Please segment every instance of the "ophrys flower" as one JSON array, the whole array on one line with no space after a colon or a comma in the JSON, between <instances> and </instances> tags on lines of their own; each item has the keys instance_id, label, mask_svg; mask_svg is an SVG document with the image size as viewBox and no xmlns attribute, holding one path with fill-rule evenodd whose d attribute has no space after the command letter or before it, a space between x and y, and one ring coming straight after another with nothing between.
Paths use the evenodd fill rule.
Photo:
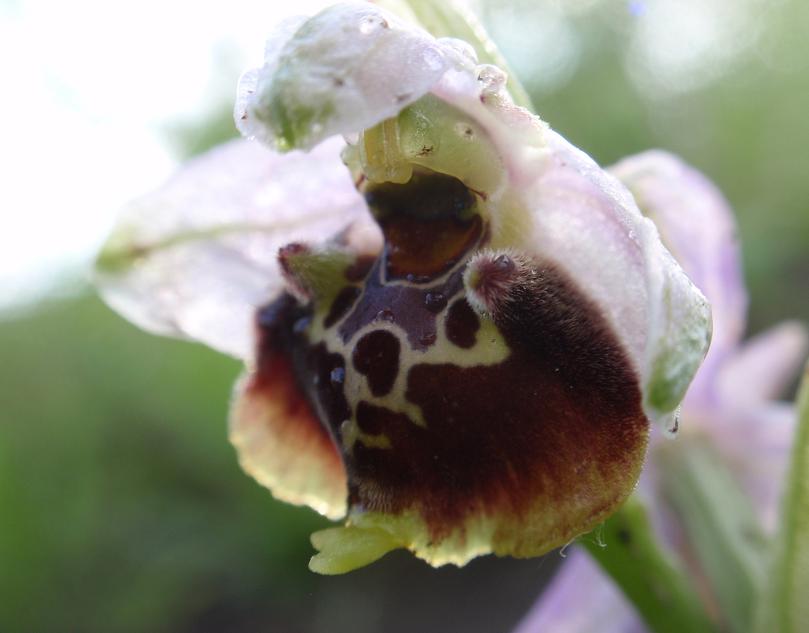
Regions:
<instances>
[{"instance_id":1,"label":"ophrys flower","mask_svg":"<svg viewBox=\"0 0 809 633\"><path fill-rule=\"evenodd\" d=\"M246 359L249 369L236 388L230 434L245 468L283 500L307 504L333 519L347 514L347 525L315 534L314 570L335 574L367 563L400 546L433 564L462 563L482 553L536 556L590 529L619 506L635 485L645 453L649 417L669 422L708 346L710 317L706 301L661 244L653 223L642 216L628 190L509 96L503 70L477 61L473 47L456 39L440 39L372 5L357 3L335 6L309 19L285 23L270 38L263 68L244 74L235 113L241 131L273 147L237 141L195 161L164 189L130 206L100 260L102 290L110 303L143 327L200 340Z\"/></svg>"}]
</instances>

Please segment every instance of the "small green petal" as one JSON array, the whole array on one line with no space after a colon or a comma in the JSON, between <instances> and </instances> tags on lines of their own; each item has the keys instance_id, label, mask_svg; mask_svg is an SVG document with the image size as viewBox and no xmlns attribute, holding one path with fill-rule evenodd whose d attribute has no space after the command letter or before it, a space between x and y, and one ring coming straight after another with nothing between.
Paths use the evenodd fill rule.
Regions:
<instances>
[{"instance_id":1,"label":"small green petal","mask_svg":"<svg viewBox=\"0 0 809 633\"><path fill-rule=\"evenodd\" d=\"M346 573L374 562L392 550L403 547L402 543L397 542L387 531L377 528L364 528L352 526L325 529L312 534L311 538L312 546L320 552L311 558L309 565L311 571L326 575L334 575Z\"/></svg>"}]
</instances>

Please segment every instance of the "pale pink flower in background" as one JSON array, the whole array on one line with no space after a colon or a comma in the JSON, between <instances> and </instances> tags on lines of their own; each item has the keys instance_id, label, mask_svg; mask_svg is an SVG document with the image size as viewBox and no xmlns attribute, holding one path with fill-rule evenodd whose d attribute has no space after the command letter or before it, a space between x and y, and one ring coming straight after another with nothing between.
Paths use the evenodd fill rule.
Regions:
<instances>
[{"instance_id":1,"label":"pale pink flower in background","mask_svg":"<svg viewBox=\"0 0 809 633\"><path fill-rule=\"evenodd\" d=\"M777 400L794 380L807 351L807 336L804 326L789 321L742 342L747 304L734 216L722 194L704 176L675 157L662 152L648 152L621 161L610 169L633 193L643 213L654 220L666 245L712 304L713 332L712 345L681 406L681 436L706 436L749 497L765 533L774 535L785 471L789 458L795 422L794 406ZM573 547L558 573L514 633L557 631L565 633L633 633L647 630L633 606L587 553ZM659 435L653 438L638 493L648 506L658 535L688 563L696 584L706 582L677 517L660 491L659 449L675 449L678 439L670 440Z\"/></svg>"}]
</instances>

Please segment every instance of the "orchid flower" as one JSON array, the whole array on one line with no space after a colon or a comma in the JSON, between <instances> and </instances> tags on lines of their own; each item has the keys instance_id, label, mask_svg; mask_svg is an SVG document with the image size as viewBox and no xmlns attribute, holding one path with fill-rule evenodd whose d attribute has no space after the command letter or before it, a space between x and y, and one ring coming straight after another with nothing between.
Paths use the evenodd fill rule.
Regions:
<instances>
[{"instance_id":1,"label":"orchid flower","mask_svg":"<svg viewBox=\"0 0 809 633\"><path fill-rule=\"evenodd\" d=\"M332 574L360 567L399 547L434 565L458 564L484 554L536 557L589 531L618 509L637 485L652 420L671 430L678 407L709 346L710 313L707 301L662 243L653 221L642 214L628 188L530 112L519 87L498 64L480 28L463 15L455 32L473 41L434 36L422 27L420 13L396 2L397 14L368 3L349 3L283 23L269 36L263 65L241 77L235 109L236 124L245 136L192 161L160 190L128 205L98 260L98 283L107 302L136 324L156 333L196 340L244 360L247 369L234 390L229 432L243 468L281 500L310 507L345 524L313 534L312 570Z\"/></svg>"},{"instance_id":2,"label":"orchid flower","mask_svg":"<svg viewBox=\"0 0 809 633\"><path fill-rule=\"evenodd\" d=\"M742 344L746 305L734 219L726 200L702 174L664 152L648 152L623 160L609 170L630 188L644 213L655 221L667 246L713 305L713 345L682 403L683 430L676 442L652 439L648 460L637 492L647 506L658 534L672 554L682 562L721 630L748 631L753 629L756 585L763 585L760 538L774 539L797 415L792 406L774 400L788 387L807 351L807 336L803 326L789 321ZM544 631L629 633L649 630L649 625L598 564L582 550L573 551L547 590L517 629L519 633ZM699 461L702 450L730 476L734 485L720 488L725 500L711 497L710 488L723 473ZM713 521L725 521L724 545L713 543L695 521ZM733 527L734 504L749 502L751 511L741 524ZM731 550L733 538L739 538L738 566L716 551L724 546ZM583 594L588 597L586 610L577 608ZM762 630L804 630L799 628L766 628ZM705 548L714 548L714 563ZM680 467L694 459L687 472ZM689 479L703 475L693 486Z\"/></svg>"}]
</instances>

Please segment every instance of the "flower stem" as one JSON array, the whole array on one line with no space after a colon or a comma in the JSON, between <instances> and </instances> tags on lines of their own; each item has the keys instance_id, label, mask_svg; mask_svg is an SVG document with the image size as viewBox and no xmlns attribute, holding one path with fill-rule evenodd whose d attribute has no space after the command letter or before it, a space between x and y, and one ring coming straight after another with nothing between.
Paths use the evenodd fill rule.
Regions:
<instances>
[{"instance_id":1,"label":"flower stem","mask_svg":"<svg viewBox=\"0 0 809 633\"><path fill-rule=\"evenodd\" d=\"M794 437L793 450L782 503L779 532L773 546L771 565L768 576L769 582L759 602L755 629L759 633L775 631L782 633L796 633L809 630L809 528L809 366L807 366L798 399L798 419Z\"/></svg>"},{"instance_id":2,"label":"flower stem","mask_svg":"<svg viewBox=\"0 0 809 633\"><path fill-rule=\"evenodd\" d=\"M708 442L699 437L682 437L657 449L662 473L661 490L679 518L688 542L696 555L699 565L699 573L704 575L713 591L713 595L730 630L736 633L747 633L752 629L753 610L762 580L763 556L766 546L766 540L749 499L742 491L723 459Z\"/></svg>"},{"instance_id":3,"label":"flower stem","mask_svg":"<svg viewBox=\"0 0 809 633\"><path fill-rule=\"evenodd\" d=\"M630 498L618 512L605 522L602 529L578 541L611 577L632 603L649 628L656 633L715 633L718 629L708 616L692 585L678 562L662 548L655 538L644 507L638 499Z\"/></svg>"}]
</instances>

